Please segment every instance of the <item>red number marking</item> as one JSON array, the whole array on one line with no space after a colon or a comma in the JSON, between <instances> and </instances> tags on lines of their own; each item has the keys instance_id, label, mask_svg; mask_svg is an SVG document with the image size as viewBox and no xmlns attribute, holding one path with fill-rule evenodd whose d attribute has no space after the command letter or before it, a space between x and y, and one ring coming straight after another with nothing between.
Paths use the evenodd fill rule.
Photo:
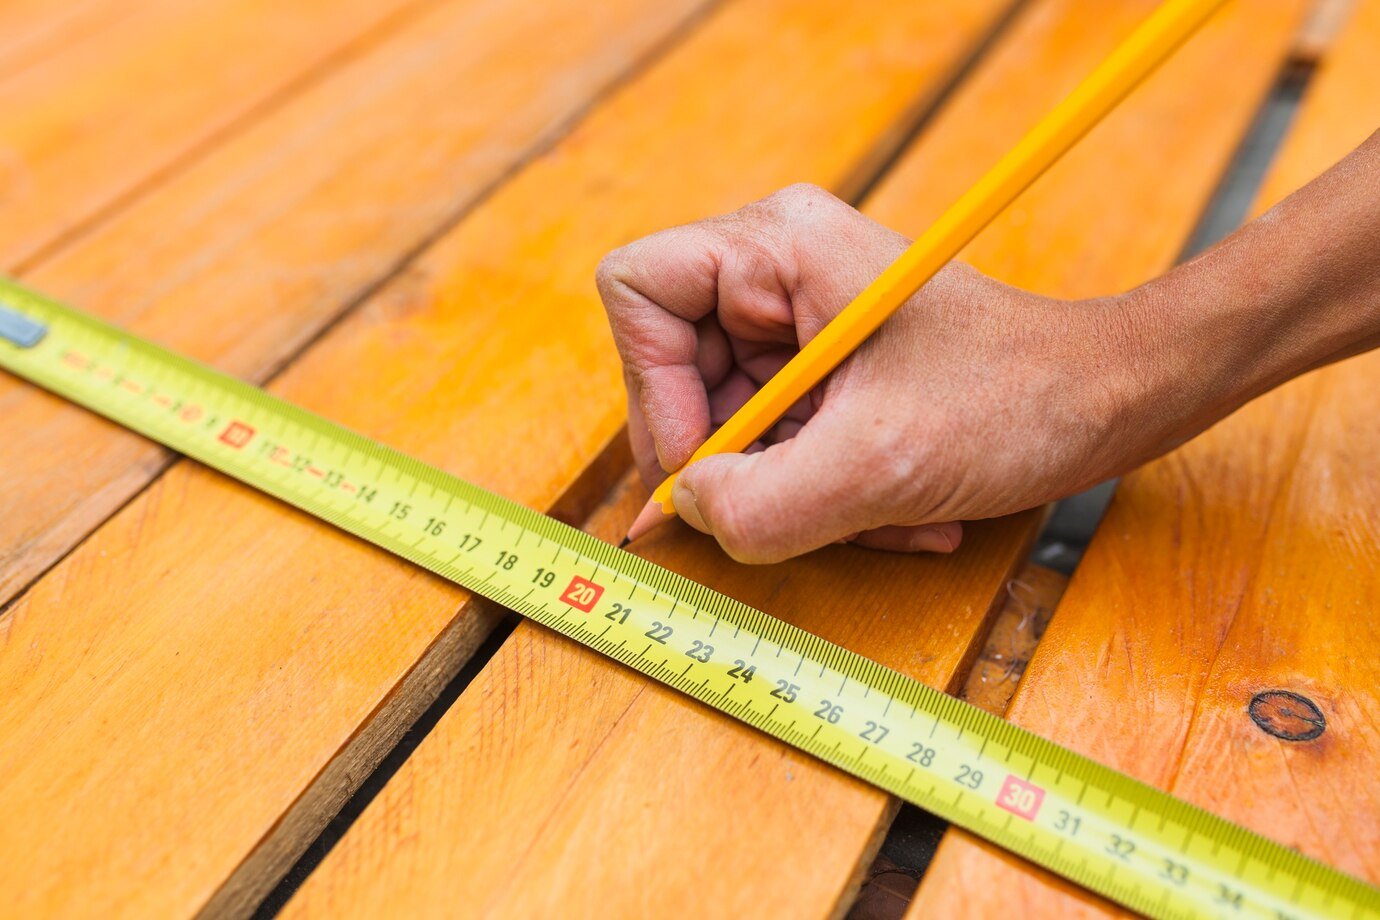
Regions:
<instances>
[{"instance_id":1,"label":"red number marking","mask_svg":"<svg viewBox=\"0 0 1380 920\"><path fill-rule=\"evenodd\" d=\"M162 395L158 395L154 397L154 401L161 406L166 407L171 405L172 401L168 396Z\"/></svg>"},{"instance_id":2,"label":"red number marking","mask_svg":"<svg viewBox=\"0 0 1380 920\"><path fill-rule=\"evenodd\" d=\"M308 472L312 475L318 477L324 477L324 471L318 468L314 467L309 467Z\"/></svg>"},{"instance_id":3,"label":"red number marking","mask_svg":"<svg viewBox=\"0 0 1380 920\"><path fill-rule=\"evenodd\" d=\"M1039 810L1045 795L1045 789L1012 775L1008 775L998 795L997 802L998 806L1016 815L1033 821Z\"/></svg>"},{"instance_id":4,"label":"red number marking","mask_svg":"<svg viewBox=\"0 0 1380 920\"><path fill-rule=\"evenodd\" d=\"M69 351L64 354L63 359L66 362L80 368L86 368L89 364L89 360L84 356L75 352Z\"/></svg>"},{"instance_id":5,"label":"red number marking","mask_svg":"<svg viewBox=\"0 0 1380 920\"><path fill-rule=\"evenodd\" d=\"M218 439L236 449L240 449L249 443L255 432L254 428L237 421L232 421L229 425L220 435Z\"/></svg>"},{"instance_id":6,"label":"red number marking","mask_svg":"<svg viewBox=\"0 0 1380 920\"><path fill-rule=\"evenodd\" d=\"M141 385L134 381L130 380L125 380L121 382L121 386L127 390L136 394L142 392L143 388Z\"/></svg>"},{"instance_id":7,"label":"red number marking","mask_svg":"<svg viewBox=\"0 0 1380 920\"><path fill-rule=\"evenodd\" d=\"M603 593L603 587L576 575L561 597L562 601L587 613L591 611Z\"/></svg>"},{"instance_id":8,"label":"red number marking","mask_svg":"<svg viewBox=\"0 0 1380 920\"><path fill-rule=\"evenodd\" d=\"M292 466L291 462L288 458L288 450L280 446L275 448L271 456L272 461L285 466Z\"/></svg>"},{"instance_id":9,"label":"red number marking","mask_svg":"<svg viewBox=\"0 0 1380 920\"><path fill-rule=\"evenodd\" d=\"M189 423L197 421L201 416L203 411L199 405L192 405L183 409L180 413L180 417L184 422Z\"/></svg>"}]
</instances>

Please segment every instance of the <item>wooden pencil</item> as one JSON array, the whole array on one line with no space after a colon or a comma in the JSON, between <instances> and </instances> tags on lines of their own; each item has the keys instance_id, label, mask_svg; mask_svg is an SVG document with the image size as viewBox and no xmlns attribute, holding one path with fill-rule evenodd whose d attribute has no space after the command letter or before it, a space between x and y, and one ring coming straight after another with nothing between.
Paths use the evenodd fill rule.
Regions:
<instances>
[{"instance_id":1,"label":"wooden pencil","mask_svg":"<svg viewBox=\"0 0 1380 920\"><path fill-rule=\"evenodd\" d=\"M728 420L703 443L681 469L710 455L744 451L845 359L1012 202L1206 22L1226 0L1167 0L989 171ZM675 513L672 492L678 469L660 484L629 530L624 546Z\"/></svg>"}]
</instances>

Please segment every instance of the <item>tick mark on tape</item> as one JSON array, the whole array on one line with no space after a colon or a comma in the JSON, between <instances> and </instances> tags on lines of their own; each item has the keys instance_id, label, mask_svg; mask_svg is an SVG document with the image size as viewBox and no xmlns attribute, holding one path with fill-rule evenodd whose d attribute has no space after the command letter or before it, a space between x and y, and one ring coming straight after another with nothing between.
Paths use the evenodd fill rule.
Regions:
<instances>
[{"instance_id":1,"label":"tick mark on tape","mask_svg":"<svg viewBox=\"0 0 1380 920\"><path fill-rule=\"evenodd\" d=\"M47 335L48 327L0 301L0 337L21 348L33 348Z\"/></svg>"}]
</instances>

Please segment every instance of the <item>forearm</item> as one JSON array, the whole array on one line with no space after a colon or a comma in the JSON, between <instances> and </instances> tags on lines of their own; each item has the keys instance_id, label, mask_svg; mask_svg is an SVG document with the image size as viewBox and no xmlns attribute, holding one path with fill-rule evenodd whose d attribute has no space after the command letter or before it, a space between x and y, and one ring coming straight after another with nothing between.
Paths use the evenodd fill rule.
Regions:
<instances>
[{"instance_id":1,"label":"forearm","mask_svg":"<svg viewBox=\"0 0 1380 920\"><path fill-rule=\"evenodd\" d=\"M1193 435L1239 406L1298 374L1380 345L1380 136L1379 132L1331 170L1197 259L1127 295L1144 351L1141 372L1149 400L1177 411L1177 418L1163 434L1175 443Z\"/></svg>"}]
</instances>

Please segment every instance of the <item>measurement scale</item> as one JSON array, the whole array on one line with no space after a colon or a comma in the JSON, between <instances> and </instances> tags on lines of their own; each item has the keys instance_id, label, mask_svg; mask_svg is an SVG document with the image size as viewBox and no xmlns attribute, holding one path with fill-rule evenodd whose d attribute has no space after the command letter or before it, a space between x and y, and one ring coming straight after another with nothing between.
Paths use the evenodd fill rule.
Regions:
<instances>
[{"instance_id":1,"label":"measurement scale","mask_svg":"<svg viewBox=\"0 0 1380 920\"><path fill-rule=\"evenodd\" d=\"M802 630L507 499L399 453L274 396L0 278L0 367L522 614L582 644L1135 911L1158 918L1380 917L1380 890Z\"/></svg>"}]
</instances>

